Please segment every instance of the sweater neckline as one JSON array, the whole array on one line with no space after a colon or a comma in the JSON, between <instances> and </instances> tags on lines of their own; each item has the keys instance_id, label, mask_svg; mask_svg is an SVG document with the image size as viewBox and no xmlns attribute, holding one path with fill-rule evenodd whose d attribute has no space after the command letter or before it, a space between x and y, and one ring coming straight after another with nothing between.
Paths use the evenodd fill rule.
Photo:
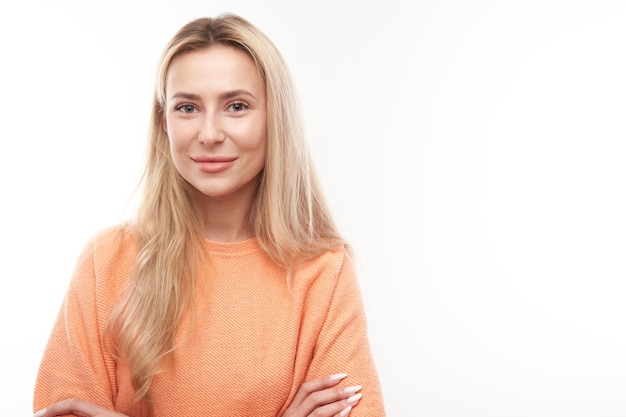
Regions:
<instances>
[{"instance_id":1,"label":"sweater neckline","mask_svg":"<svg viewBox=\"0 0 626 417\"><path fill-rule=\"evenodd\" d=\"M209 253L233 256L241 256L262 250L258 240L254 237L242 241L230 242L222 242L211 240L205 238L204 241L209 252Z\"/></svg>"}]
</instances>

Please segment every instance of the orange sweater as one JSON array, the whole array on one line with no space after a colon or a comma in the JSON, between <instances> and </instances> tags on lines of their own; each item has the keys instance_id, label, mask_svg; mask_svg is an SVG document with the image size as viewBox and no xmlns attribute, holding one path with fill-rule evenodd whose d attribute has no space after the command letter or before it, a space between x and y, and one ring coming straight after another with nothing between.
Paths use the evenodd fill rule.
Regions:
<instances>
[{"instance_id":1,"label":"orange sweater","mask_svg":"<svg viewBox=\"0 0 626 417\"><path fill-rule=\"evenodd\" d=\"M291 288L287 286L285 272L270 260L254 238L243 242L225 243L206 241L210 257L204 272L197 276L193 325L189 316L184 318L179 333L174 364L156 377L151 390L156 417L238 416L271 417L280 416L291 402L299 386L305 381L329 374L344 372L349 374L340 385L362 385L363 398L352 410L350 417L385 417L381 388L368 343L365 317L360 292L350 257L341 249L329 252L307 262L294 271ZM81 398L134 417L141 416L137 406L132 405L133 391L127 367L114 359L114 348L103 334L117 296L129 278L139 248L130 234L117 227L97 234L82 253L42 359L34 393L34 411L41 409L53 402L72 397Z\"/></svg>"}]
</instances>

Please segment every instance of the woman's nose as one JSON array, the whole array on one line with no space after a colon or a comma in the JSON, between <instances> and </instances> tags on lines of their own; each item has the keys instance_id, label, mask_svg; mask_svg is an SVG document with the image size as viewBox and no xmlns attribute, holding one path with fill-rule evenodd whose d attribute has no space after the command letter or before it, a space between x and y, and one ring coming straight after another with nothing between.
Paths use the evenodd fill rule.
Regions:
<instances>
[{"instance_id":1,"label":"woman's nose","mask_svg":"<svg viewBox=\"0 0 626 417\"><path fill-rule=\"evenodd\" d=\"M219 116L213 115L206 115L203 120L202 127L198 134L198 141L202 143L207 145L211 145L222 142L226 139L226 135L222 128Z\"/></svg>"}]
</instances>

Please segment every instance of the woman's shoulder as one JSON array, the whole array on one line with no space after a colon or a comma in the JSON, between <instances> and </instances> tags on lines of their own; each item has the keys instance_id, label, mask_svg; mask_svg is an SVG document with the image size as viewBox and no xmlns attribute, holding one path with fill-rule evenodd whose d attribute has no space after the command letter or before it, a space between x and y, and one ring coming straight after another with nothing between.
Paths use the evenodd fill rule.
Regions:
<instances>
[{"instance_id":1,"label":"woman's shoulder","mask_svg":"<svg viewBox=\"0 0 626 417\"><path fill-rule=\"evenodd\" d=\"M323 279L327 280L331 283L337 280L345 266L352 266L352 252L349 246L344 244L340 244L328 249L321 253L301 263L295 270L296 274L303 276L307 276L316 281Z\"/></svg>"},{"instance_id":2,"label":"woman's shoulder","mask_svg":"<svg viewBox=\"0 0 626 417\"><path fill-rule=\"evenodd\" d=\"M93 256L94 262L101 261L109 262L112 258L124 257L135 258L138 252L138 246L136 237L135 228L129 223L121 223L101 229L93 234L86 245L83 252L83 256Z\"/></svg>"},{"instance_id":3,"label":"woman's shoulder","mask_svg":"<svg viewBox=\"0 0 626 417\"><path fill-rule=\"evenodd\" d=\"M328 263L337 265L340 268L344 261L350 261L353 255L353 252L349 244L345 243L340 244L336 244L327 248L327 249L316 256L310 259L306 262L316 263L329 264Z\"/></svg>"},{"instance_id":4,"label":"woman's shoulder","mask_svg":"<svg viewBox=\"0 0 626 417\"><path fill-rule=\"evenodd\" d=\"M84 246L75 266L71 287L75 291L85 294L95 293L106 298L111 294L115 294L128 279L132 270L138 254L138 246L131 230L127 225L120 224L102 229L94 233Z\"/></svg>"}]
</instances>

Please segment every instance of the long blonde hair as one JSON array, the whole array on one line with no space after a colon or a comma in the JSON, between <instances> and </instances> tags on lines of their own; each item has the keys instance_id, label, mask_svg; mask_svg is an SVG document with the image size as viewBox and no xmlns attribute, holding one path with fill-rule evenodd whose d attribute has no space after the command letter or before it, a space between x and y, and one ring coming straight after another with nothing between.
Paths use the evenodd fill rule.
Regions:
<instances>
[{"instance_id":1,"label":"long blonde hair","mask_svg":"<svg viewBox=\"0 0 626 417\"><path fill-rule=\"evenodd\" d=\"M265 83L267 102L267 148L265 166L260 176L258 189L249 213L249 229L269 256L287 271L301 261L346 243L338 233L322 194L305 142L296 96L287 67L277 48L259 29L239 16L226 14L214 18L202 18L191 21L178 31L165 48L158 69L149 136L149 155L143 178L144 187L135 225L131 228L136 235L140 250L128 290L114 312L111 323L121 356L127 361L136 393L135 400L146 403L151 414L150 386L155 375L162 370L162 363L175 351L174 338L177 327L185 311L192 306L194 279L198 262L205 256L202 236L192 206L192 188L177 172L171 158L167 134L163 128L166 78L171 61L180 54L218 44L240 48L253 59Z\"/></svg>"}]
</instances>

